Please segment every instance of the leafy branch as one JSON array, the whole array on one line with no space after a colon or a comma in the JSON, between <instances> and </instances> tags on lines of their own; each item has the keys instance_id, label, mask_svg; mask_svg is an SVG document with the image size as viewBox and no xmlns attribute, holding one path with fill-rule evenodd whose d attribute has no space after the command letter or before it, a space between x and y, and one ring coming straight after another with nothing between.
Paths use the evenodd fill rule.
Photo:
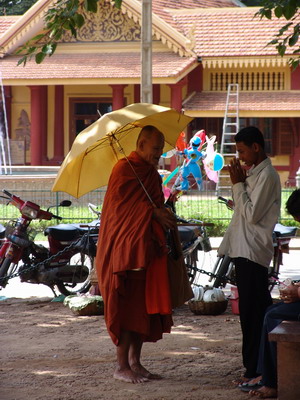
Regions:
<instances>
[{"instance_id":1,"label":"leafy branch","mask_svg":"<svg viewBox=\"0 0 300 400\"><path fill-rule=\"evenodd\" d=\"M46 56L51 56L54 54L58 44L66 32L71 33L72 37L77 38L77 32L86 22L83 12L88 12L97 13L99 0L57 0L55 4L46 13L44 18L45 24L43 33L40 34L32 38L21 47L16 53L22 55L17 64L18 65L26 65L27 61L34 57L37 64L42 63ZM113 0L114 6L120 8L123 0Z\"/></svg>"},{"instance_id":2,"label":"leafy branch","mask_svg":"<svg viewBox=\"0 0 300 400\"><path fill-rule=\"evenodd\" d=\"M287 51L293 48L292 55L294 56L289 59L289 64L295 69L300 63L300 46L298 45L300 29L299 15L300 2L296 0L280 0L274 1L266 0L262 2L263 7L254 15L271 20L273 16L280 18L284 17L289 22L282 26L275 36L267 45L274 45L276 48L279 55L283 57Z\"/></svg>"}]
</instances>

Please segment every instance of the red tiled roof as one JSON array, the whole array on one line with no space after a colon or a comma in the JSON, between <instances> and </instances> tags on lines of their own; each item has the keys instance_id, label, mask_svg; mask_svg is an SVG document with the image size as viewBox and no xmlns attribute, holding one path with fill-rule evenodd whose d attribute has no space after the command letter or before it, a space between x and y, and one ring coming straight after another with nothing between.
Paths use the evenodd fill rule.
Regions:
<instances>
[{"instance_id":1,"label":"red tiled roof","mask_svg":"<svg viewBox=\"0 0 300 400\"><path fill-rule=\"evenodd\" d=\"M237 7L236 3L231 0L152 0L152 11L157 15L166 21L166 22L176 28L176 22L172 18L172 14L170 9L183 9L208 8L217 7L215 8L224 7Z\"/></svg>"},{"instance_id":2,"label":"red tiled roof","mask_svg":"<svg viewBox=\"0 0 300 400\"><path fill-rule=\"evenodd\" d=\"M271 20L253 17L259 8L255 7L235 7L237 8L202 9L194 10L190 12L182 10L181 14L173 12L173 19L177 25L177 29L187 36L190 30L195 28L195 34L196 44L194 49L198 56L205 57L227 57L276 55L277 53L275 46L266 46L266 44L272 40L275 33L286 23L286 19L279 19L275 18ZM297 21L300 22L300 16Z\"/></svg>"},{"instance_id":3,"label":"red tiled roof","mask_svg":"<svg viewBox=\"0 0 300 400\"><path fill-rule=\"evenodd\" d=\"M299 111L300 97L300 91L289 91L283 92L239 92L239 110L248 111ZM225 112L226 100L227 93L213 92L198 92L184 104L183 108L187 111L189 110L198 111L221 111Z\"/></svg>"},{"instance_id":4,"label":"red tiled roof","mask_svg":"<svg viewBox=\"0 0 300 400\"><path fill-rule=\"evenodd\" d=\"M232 0L152 0L152 8L157 8L182 9L201 8L224 7L237 7L237 3Z\"/></svg>"},{"instance_id":5,"label":"red tiled roof","mask_svg":"<svg viewBox=\"0 0 300 400\"><path fill-rule=\"evenodd\" d=\"M152 11L162 18L167 22L172 24L173 22L172 18L166 10L170 8L175 9L183 9L215 7L232 7L236 6L235 2L231 0L152 0ZM18 19L22 16L0 16L0 38Z\"/></svg>"},{"instance_id":6,"label":"red tiled roof","mask_svg":"<svg viewBox=\"0 0 300 400\"><path fill-rule=\"evenodd\" d=\"M0 19L0 37L2 37L5 32L21 17L19 16L1 16Z\"/></svg>"},{"instance_id":7,"label":"red tiled roof","mask_svg":"<svg viewBox=\"0 0 300 400\"><path fill-rule=\"evenodd\" d=\"M27 63L25 67L16 65L20 57L13 56L0 60L0 66L4 80L21 79L68 79L123 78L139 78L141 75L141 70L140 53L101 53L101 46L99 46L99 54L87 54L83 53L79 54L55 54L51 57L47 57L41 64L36 64L34 59ZM159 52L152 55L153 65L153 78L166 78L171 77L176 78L195 63L196 59L192 57L191 58L181 57L171 52L164 53Z\"/></svg>"}]
</instances>

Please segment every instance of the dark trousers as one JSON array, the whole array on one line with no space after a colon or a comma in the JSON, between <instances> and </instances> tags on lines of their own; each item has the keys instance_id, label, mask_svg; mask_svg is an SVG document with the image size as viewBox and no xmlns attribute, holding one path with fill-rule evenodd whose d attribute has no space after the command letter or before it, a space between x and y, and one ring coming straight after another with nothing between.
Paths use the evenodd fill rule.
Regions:
<instances>
[{"instance_id":1,"label":"dark trousers","mask_svg":"<svg viewBox=\"0 0 300 400\"><path fill-rule=\"evenodd\" d=\"M246 370L243 376L250 378L258 376L257 370L260 342L261 335L264 317L266 309L272 304L272 299L268 287L268 269L245 258L234 258L237 286L239 294L239 305L240 319L243 338L242 349L243 364Z\"/></svg>"},{"instance_id":2,"label":"dark trousers","mask_svg":"<svg viewBox=\"0 0 300 400\"><path fill-rule=\"evenodd\" d=\"M262 375L262 379L263 385L273 388L277 388L277 351L276 342L269 342L268 337L268 333L270 332L284 320L300 320L300 300L298 302L286 304L282 302L272 305L267 309L264 320L260 346L258 365L257 372Z\"/></svg>"}]
</instances>

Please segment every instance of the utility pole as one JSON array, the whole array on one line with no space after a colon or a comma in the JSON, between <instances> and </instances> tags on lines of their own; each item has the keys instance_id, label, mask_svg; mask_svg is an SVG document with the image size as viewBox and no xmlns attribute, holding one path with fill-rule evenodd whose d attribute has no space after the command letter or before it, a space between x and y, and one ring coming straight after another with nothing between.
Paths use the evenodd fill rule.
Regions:
<instances>
[{"instance_id":1,"label":"utility pole","mask_svg":"<svg viewBox=\"0 0 300 400\"><path fill-rule=\"evenodd\" d=\"M141 93L140 91L141 102L152 103L152 39L152 0L142 0L142 15L141 38L141 86L140 84Z\"/></svg>"}]
</instances>

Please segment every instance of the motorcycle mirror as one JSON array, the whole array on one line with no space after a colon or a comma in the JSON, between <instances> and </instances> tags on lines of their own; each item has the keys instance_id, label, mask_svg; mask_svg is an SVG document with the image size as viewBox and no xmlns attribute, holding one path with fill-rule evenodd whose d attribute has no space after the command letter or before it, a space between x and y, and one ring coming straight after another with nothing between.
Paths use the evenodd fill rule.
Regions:
<instances>
[{"instance_id":1,"label":"motorcycle mirror","mask_svg":"<svg viewBox=\"0 0 300 400\"><path fill-rule=\"evenodd\" d=\"M62 207L67 207L71 206L72 202L69 200L64 200L58 204Z\"/></svg>"}]
</instances>

